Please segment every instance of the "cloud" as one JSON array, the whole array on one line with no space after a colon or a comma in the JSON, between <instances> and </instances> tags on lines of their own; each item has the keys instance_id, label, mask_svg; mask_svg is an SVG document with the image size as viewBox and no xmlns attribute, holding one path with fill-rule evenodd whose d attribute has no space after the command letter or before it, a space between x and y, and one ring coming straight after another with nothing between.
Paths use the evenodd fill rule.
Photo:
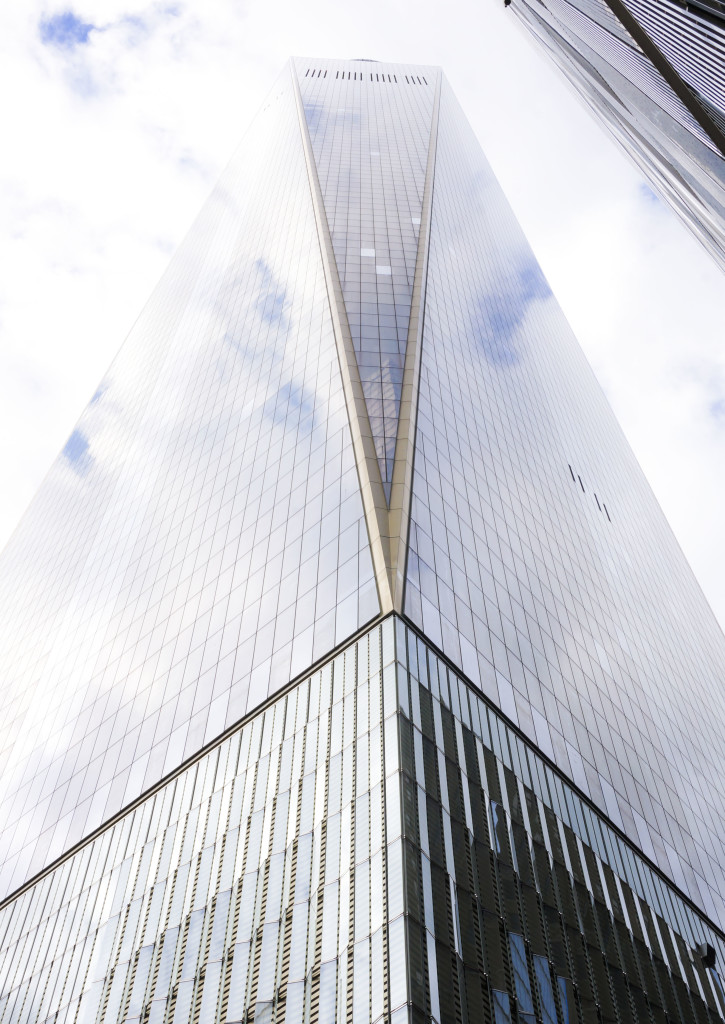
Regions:
<instances>
[{"instance_id":1,"label":"cloud","mask_svg":"<svg viewBox=\"0 0 725 1024\"><path fill-rule=\"evenodd\" d=\"M42 16L39 23L39 33L42 44L64 50L72 50L78 46L88 44L90 33L97 27L91 23L83 21L71 11L69 10L55 14Z\"/></svg>"},{"instance_id":2,"label":"cloud","mask_svg":"<svg viewBox=\"0 0 725 1024\"><path fill-rule=\"evenodd\" d=\"M710 403L709 412L712 417L719 421L725 421L725 398L720 398Z\"/></svg>"},{"instance_id":3,"label":"cloud","mask_svg":"<svg viewBox=\"0 0 725 1024\"><path fill-rule=\"evenodd\" d=\"M124 91L128 84L128 73L134 64L132 55L136 51L149 53L156 35L166 36L171 50L175 45L168 37L169 26L182 14L182 8L175 4L153 3L134 10L125 9L114 11L112 0L103 8L107 18L101 24L87 21L70 9L51 14L43 13L37 18L38 36L44 50L54 59L56 72L60 72L64 84L75 94L87 99L95 99ZM46 65L52 73L52 65Z\"/></svg>"}]
</instances>

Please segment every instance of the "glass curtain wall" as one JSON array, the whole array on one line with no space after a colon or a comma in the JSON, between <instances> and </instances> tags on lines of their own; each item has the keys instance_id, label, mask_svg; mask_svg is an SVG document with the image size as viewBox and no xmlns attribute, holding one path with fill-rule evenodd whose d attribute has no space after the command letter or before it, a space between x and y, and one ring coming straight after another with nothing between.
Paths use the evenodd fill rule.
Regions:
<instances>
[{"instance_id":1,"label":"glass curtain wall","mask_svg":"<svg viewBox=\"0 0 725 1024\"><path fill-rule=\"evenodd\" d=\"M566 781L403 621L392 616L261 712L0 910L0 1021L4 1024L87 1024L279 1022L474 1021L570 1022L611 1021L721 1021L725 1007L718 977L695 951L705 942L725 952L721 937Z\"/></svg>"}]
</instances>

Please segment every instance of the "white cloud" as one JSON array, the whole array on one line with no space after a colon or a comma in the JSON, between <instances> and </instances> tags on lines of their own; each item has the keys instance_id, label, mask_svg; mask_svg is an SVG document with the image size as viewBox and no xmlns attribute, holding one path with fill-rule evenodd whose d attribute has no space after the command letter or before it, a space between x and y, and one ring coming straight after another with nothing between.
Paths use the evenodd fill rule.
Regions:
<instances>
[{"instance_id":1,"label":"white cloud","mask_svg":"<svg viewBox=\"0 0 725 1024\"><path fill-rule=\"evenodd\" d=\"M725 537L720 525L725 499L725 358L721 342L722 277L662 204L652 200L638 175L519 31L499 0L453 0L449 3L371 0L364 4L210 0L202 4L96 2L71 5L31 1L5 5L0 15L0 85L6 98L0 116L4 156L0 174L0 461L4 476L0 514L0 543L6 539L110 361L222 167L290 53L403 60L443 65L486 150L553 287L585 349L721 621L725 621ZM67 46L41 39L41 23L70 12L82 26Z\"/></svg>"}]
</instances>

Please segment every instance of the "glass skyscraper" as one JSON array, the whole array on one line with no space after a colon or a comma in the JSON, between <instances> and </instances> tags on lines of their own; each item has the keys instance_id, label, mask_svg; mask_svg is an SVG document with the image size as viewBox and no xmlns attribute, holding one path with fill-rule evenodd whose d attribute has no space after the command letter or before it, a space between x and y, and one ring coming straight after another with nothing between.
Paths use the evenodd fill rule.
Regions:
<instances>
[{"instance_id":1,"label":"glass skyscraper","mask_svg":"<svg viewBox=\"0 0 725 1024\"><path fill-rule=\"evenodd\" d=\"M720 0L503 0L563 72L577 92L715 260L725 270L725 4Z\"/></svg>"},{"instance_id":2,"label":"glass skyscraper","mask_svg":"<svg viewBox=\"0 0 725 1024\"><path fill-rule=\"evenodd\" d=\"M2 558L0 681L2 688L0 1024L193 1024L434 1021L438 1024L719 1021L725 1019L720 970L725 962L725 640L445 80L436 68L361 61L295 60L283 73L41 487Z\"/></svg>"}]
</instances>

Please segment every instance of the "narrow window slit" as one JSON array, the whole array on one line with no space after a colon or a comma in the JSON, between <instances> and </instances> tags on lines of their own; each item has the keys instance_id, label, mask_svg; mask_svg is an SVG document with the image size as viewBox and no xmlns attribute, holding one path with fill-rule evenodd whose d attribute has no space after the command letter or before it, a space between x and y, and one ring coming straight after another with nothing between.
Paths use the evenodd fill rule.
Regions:
<instances>
[{"instance_id":1,"label":"narrow window slit","mask_svg":"<svg viewBox=\"0 0 725 1024\"><path fill-rule=\"evenodd\" d=\"M611 518L607 509L607 507L605 503L603 507L608 519L611 523Z\"/></svg>"},{"instance_id":2,"label":"narrow window slit","mask_svg":"<svg viewBox=\"0 0 725 1024\"><path fill-rule=\"evenodd\" d=\"M573 481L576 482L576 477L572 468L570 464L568 466Z\"/></svg>"},{"instance_id":3,"label":"narrow window slit","mask_svg":"<svg viewBox=\"0 0 725 1024\"><path fill-rule=\"evenodd\" d=\"M585 489L580 475L578 478L582 490L585 494Z\"/></svg>"}]
</instances>

